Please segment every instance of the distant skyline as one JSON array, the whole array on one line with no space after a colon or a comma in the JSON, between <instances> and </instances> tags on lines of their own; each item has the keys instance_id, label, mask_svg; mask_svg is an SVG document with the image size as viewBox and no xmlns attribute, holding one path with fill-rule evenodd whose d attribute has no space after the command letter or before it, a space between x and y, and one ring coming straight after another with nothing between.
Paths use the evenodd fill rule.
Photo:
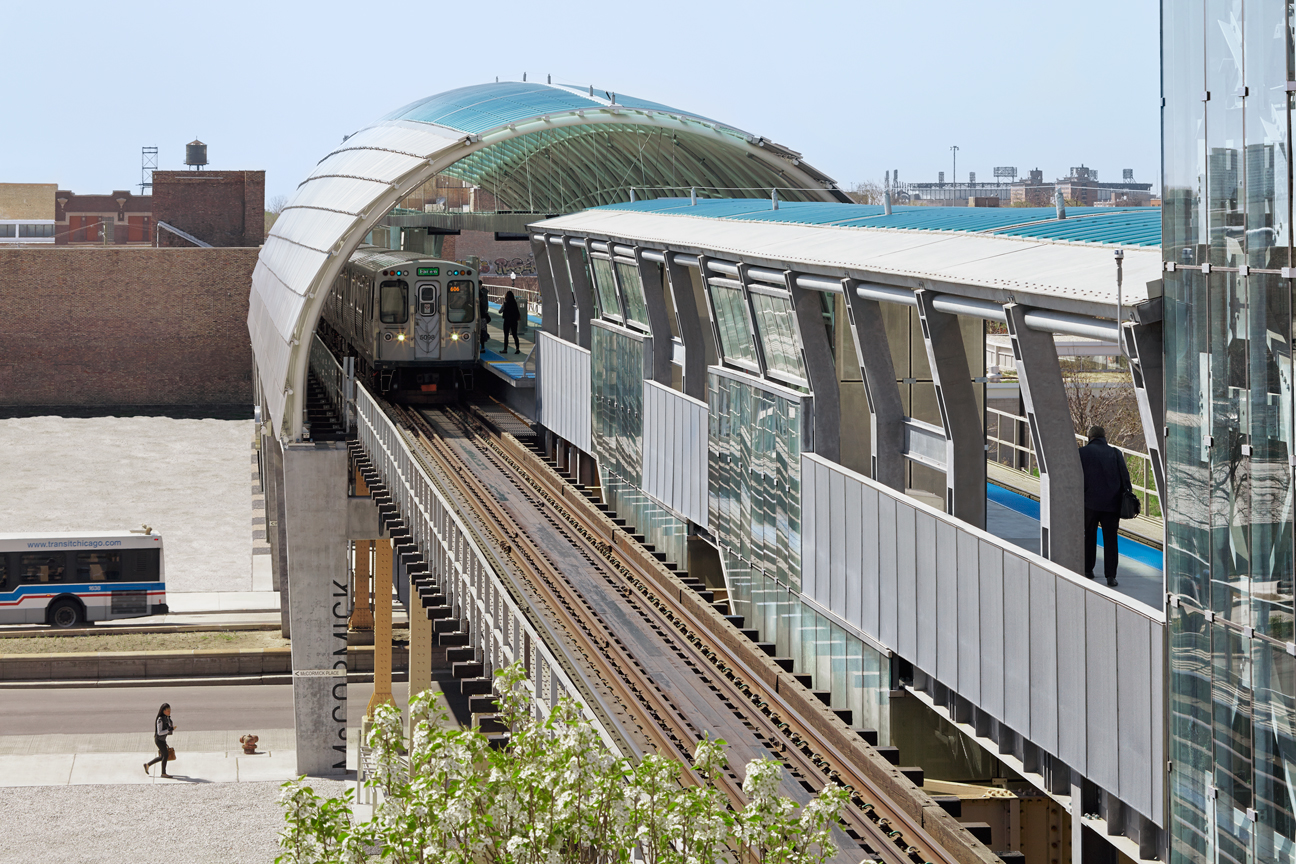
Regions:
<instances>
[{"instance_id":1,"label":"distant skyline","mask_svg":"<svg viewBox=\"0 0 1296 864\"><path fill-rule=\"evenodd\" d=\"M493 80L546 80L624 92L719 120L792 148L847 188L897 169L905 182L953 179L950 145L958 145L958 180L991 181L994 167L1040 168L1049 181L1082 164L1097 170L1102 182L1118 181L1124 168L1160 189L1159 12L1156 3L1094 0L1079 13L1072 4L1014 2L956 3L804 2L793 7L780 3L658 2L650 10L630 4L496 2L483 21L480 6L438 6L423 25L415 7L233 0L218 5L104 4L74 0L60 5L6 4L3 16L11 84L0 98L0 182L52 182L82 194L140 187L140 146L157 145L160 169L182 169L185 144L196 137L208 144L211 169L265 169L267 199L291 193L317 162L349 134L418 97Z\"/></svg>"}]
</instances>

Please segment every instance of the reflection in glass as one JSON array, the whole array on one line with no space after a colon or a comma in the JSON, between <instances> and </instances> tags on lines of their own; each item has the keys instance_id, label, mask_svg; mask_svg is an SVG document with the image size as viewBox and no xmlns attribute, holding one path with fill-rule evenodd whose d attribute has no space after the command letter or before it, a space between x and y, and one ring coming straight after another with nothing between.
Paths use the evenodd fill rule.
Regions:
<instances>
[{"instance_id":1,"label":"reflection in glass","mask_svg":"<svg viewBox=\"0 0 1296 864\"><path fill-rule=\"evenodd\" d=\"M713 279L709 285L721 349L724 359L754 366L757 360L751 337L751 328L746 302L740 288L719 284Z\"/></svg>"},{"instance_id":2,"label":"reflection in glass","mask_svg":"<svg viewBox=\"0 0 1296 864\"><path fill-rule=\"evenodd\" d=\"M603 316L617 320L622 320L622 311L611 263L607 258L594 257L590 259L600 312Z\"/></svg>"},{"instance_id":3,"label":"reflection in glass","mask_svg":"<svg viewBox=\"0 0 1296 864\"><path fill-rule=\"evenodd\" d=\"M643 289L637 266L617 261L614 266L619 279L625 301L625 312L628 320L640 324L646 329L649 325Z\"/></svg>"}]
</instances>

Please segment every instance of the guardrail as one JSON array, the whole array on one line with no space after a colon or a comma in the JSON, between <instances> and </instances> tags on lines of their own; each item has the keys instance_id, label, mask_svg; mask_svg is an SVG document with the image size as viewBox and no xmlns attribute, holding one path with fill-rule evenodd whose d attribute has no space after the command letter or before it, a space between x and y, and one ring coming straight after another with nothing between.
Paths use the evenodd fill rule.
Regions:
<instances>
[{"instance_id":1,"label":"guardrail","mask_svg":"<svg viewBox=\"0 0 1296 864\"><path fill-rule=\"evenodd\" d=\"M993 416L995 423L986 422L987 460L1014 469L1023 474L1038 478L1038 465L1030 436L1023 435L1026 443L1022 444L1004 436L1007 430L1017 428L1026 429L1027 419L1022 416L988 407L985 409L988 422ZM1129 469L1132 488L1142 504L1142 516L1161 522L1163 513L1148 454L1122 447L1115 447L1124 455ZM1087 438L1077 434L1076 439L1079 445L1087 444Z\"/></svg>"},{"instance_id":2,"label":"guardrail","mask_svg":"<svg viewBox=\"0 0 1296 864\"><path fill-rule=\"evenodd\" d=\"M327 348L318 335L313 335L310 351L310 365L322 387L336 415L343 420L344 433L350 434L352 426L352 415L351 404L353 400L355 383L354 372L354 357L343 358L343 363L339 364L331 351Z\"/></svg>"},{"instance_id":3,"label":"guardrail","mask_svg":"<svg viewBox=\"0 0 1296 864\"><path fill-rule=\"evenodd\" d=\"M529 692L539 717L545 717L563 694L584 703L582 693L516 602L438 482L427 471L412 450L405 433L392 423L375 399L362 385L355 385L356 434L410 530L412 540L422 550L432 573L439 575L448 603L459 618L467 620L476 658L484 663L486 675L517 660L522 660L528 679L523 685ZM596 715L586 707L582 713L595 727L612 753L620 751Z\"/></svg>"}]
</instances>

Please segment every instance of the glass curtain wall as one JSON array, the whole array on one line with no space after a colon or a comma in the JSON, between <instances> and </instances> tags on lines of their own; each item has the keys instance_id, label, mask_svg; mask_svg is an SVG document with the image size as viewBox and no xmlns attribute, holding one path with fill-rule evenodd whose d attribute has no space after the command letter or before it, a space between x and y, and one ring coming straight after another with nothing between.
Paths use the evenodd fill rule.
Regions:
<instances>
[{"instance_id":1,"label":"glass curtain wall","mask_svg":"<svg viewBox=\"0 0 1296 864\"><path fill-rule=\"evenodd\" d=\"M828 618L801 602L798 594L732 552L727 552L724 559L734 612L744 617L744 627L758 629L761 641L775 643L777 656L792 658L794 673L811 675L813 689L829 692L831 709L850 712L849 723L856 728L877 729L882 745L890 742L889 702L890 664L887 658Z\"/></svg>"},{"instance_id":2,"label":"glass curtain wall","mask_svg":"<svg viewBox=\"0 0 1296 864\"><path fill-rule=\"evenodd\" d=\"M1291 93L1287 82L1296 80L1290 4L1250 0L1167 0L1162 4L1163 108L1163 232L1164 308L1167 486L1166 557L1170 620L1170 843L1172 860L1182 862L1288 862L1296 859L1296 683L1293 679L1293 572L1291 282L1282 272L1291 266Z\"/></svg>"},{"instance_id":3,"label":"glass curtain wall","mask_svg":"<svg viewBox=\"0 0 1296 864\"><path fill-rule=\"evenodd\" d=\"M796 321L790 298L786 295L753 290L751 294L752 305L756 316L768 372L794 384L805 386L809 380L804 367Z\"/></svg>"},{"instance_id":4,"label":"glass curtain wall","mask_svg":"<svg viewBox=\"0 0 1296 864\"><path fill-rule=\"evenodd\" d=\"M624 321L622 310L613 272L612 262L605 257L591 256L590 261L595 287L595 293L600 315L618 321Z\"/></svg>"}]
</instances>

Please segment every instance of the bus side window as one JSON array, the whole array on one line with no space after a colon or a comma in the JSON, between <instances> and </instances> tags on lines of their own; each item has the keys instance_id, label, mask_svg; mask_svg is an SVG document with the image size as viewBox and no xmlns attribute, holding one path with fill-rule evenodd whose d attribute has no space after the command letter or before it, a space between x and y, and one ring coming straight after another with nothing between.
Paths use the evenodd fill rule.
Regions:
<instances>
[{"instance_id":1,"label":"bus side window","mask_svg":"<svg viewBox=\"0 0 1296 864\"><path fill-rule=\"evenodd\" d=\"M0 592L12 591L14 587L10 585L9 574L10 570L9 561L10 556L6 553L0 553Z\"/></svg>"},{"instance_id":2,"label":"bus side window","mask_svg":"<svg viewBox=\"0 0 1296 864\"><path fill-rule=\"evenodd\" d=\"M37 583L60 582L64 581L66 565L66 553L23 553L20 558L20 581L24 583Z\"/></svg>"},{"instance_id":3,"label":"bus side window","mask_svg":"<svg viewBox=\"0 0 1296 864\"><path fill-rule=\"evenodd\" d=\"M160 581L160 549L147 549L127 550L125 554L124 565L118 572L116 581L138 582L145 581Z\"/></svg>"},{"instance_id":4,"label":"bus side window","mask_svg":"<svg viewBox=\"0 0 1296 864\"><path fill-rule=\"evenodd\" d=\"M122 569L121 552L114 552L92 551L92 552L77 552L77 581L120 581Z\"/></svg>"}]
</instances>

